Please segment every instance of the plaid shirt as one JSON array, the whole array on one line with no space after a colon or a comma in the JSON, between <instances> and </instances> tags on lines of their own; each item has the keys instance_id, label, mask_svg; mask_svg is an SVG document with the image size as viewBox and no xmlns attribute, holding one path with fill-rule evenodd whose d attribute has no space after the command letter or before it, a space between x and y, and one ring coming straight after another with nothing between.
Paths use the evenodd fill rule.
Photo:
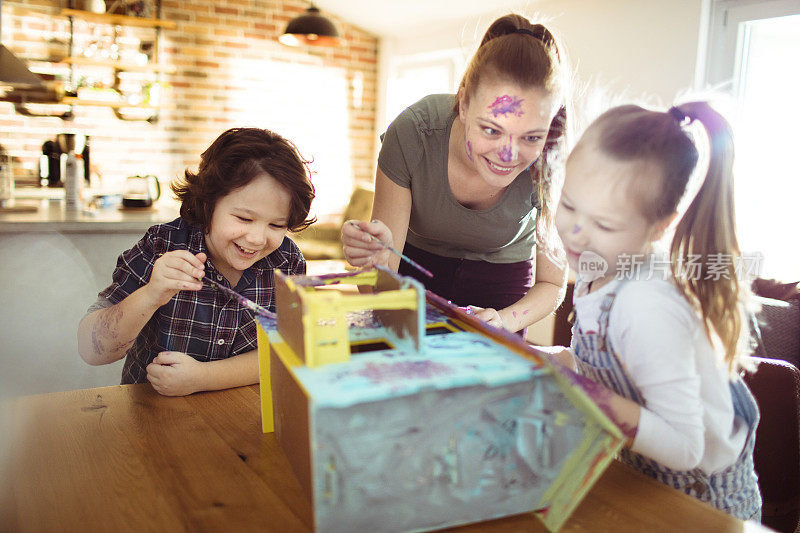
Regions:
<instances>
[{"instance_id":1,"label":"plaid shirt","mask_svg":"<svg viewBox=\"0 0 800 533\"><path fill-rule=\"evenodd\" d=\"M158 309L144 327L127 353L122 375L122 384L146 382L146 366L163 350L184 352L202 362L223 359L256 349L257 345L256 324L252 313L235 299L208 285L204 285L200 291L180 291L166 304ZM191 226L179 218L172 222L151 227L138 243L120 255L110 286L99 294L99 300L89 308L89 312L117 304L148 282L156 259L166 252L179 249L187 250L194 254L202 252L208 254L202 230ZM244 271L242 276L234 290L253 301L274 311L274 268L289 274L306 274L306 264L301 252L293 241L286 237L279 248ZM213 267L212 261L208 259L204 274L227 286L229 281Z\"/></svg>"}]
</instances>

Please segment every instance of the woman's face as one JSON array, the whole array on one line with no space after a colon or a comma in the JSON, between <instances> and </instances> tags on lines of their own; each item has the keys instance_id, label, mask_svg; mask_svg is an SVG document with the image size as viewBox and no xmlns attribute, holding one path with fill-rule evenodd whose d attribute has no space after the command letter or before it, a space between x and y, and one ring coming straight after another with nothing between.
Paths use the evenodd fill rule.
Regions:
<instances>
[{"instance_id":1,"label":"woman's face","mask_svg":"<svg viewBox=\"0 0 800 533\"><path fill-rule=\"evenodd\" d=\"M513 84L502 82L481 82L470 98L459 105L459 117L464 127L464 142L466 158L484 180L494 187L506 187L523 171L535 162L542 152L554 112L554 99L542 89L535 88L524 90Z\"/></svg>"}]
</instances>

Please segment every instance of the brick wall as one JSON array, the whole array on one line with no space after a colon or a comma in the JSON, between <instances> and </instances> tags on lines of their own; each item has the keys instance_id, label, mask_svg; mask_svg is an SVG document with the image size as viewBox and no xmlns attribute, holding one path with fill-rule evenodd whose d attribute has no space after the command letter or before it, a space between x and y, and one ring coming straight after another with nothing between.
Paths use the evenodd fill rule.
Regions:
<instances>
[{"instance_id":1,"label":"brick wall","mask_svg":"<svg viewBox=\"0 0 800 533\"><path fill-rule=\"evenodd\" d=\"M78 131L90 135L91 161L102 172L104 185L119 183L130 174L155 174L165 183L182 173L186 167L196 168L200 153L225 129L236 126L253 126L271 129L291 139L312 163L318 195L314 210L321 215L342 211L354 183L372 182L375 165L374 157L378 38L325 12L337 26L344 42L340 48L289 48L276 41L290 19L302 13L309 4L299 0L162 0L162 18L177 22L176 29L162 29L160 41L161 64L173 70L161 74L163 85L159 120L155 123L119 120L109 108L75 106L73 121L49 117L28 117L15 113L13 104L0 101L0 143L14 158L17 172L36 173L42 143L61 131ZM41 59L66 54L70 26L66 17L56 16L67 1L28 0L2 3L2 42L20 58ZM74 21L75 42L77 49L112 32L111 26ZM120 28L120 35L152 40L154 29ZM103 76L98 70L82 66L77 72ZM43 64L52 69L66 71L66 67ZM41 70L42 63L32 62L31 68ZM51 109L33 105L36 111Z\"/></svg>"}]
</instances>

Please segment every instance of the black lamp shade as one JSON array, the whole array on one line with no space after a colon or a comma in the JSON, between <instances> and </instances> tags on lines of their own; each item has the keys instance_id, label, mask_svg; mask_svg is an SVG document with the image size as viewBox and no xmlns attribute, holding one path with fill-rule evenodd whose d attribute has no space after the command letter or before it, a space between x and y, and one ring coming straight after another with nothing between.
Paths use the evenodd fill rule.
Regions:
<instances>
[{"instance_id":1,"label":"black lamp shade","mask_svg":"<svg viewBox=\"0 0 800 533\"><path fill-rule=\"evenodd\" d=\"M316 46L336 46L340 44L339 34L331 21L325 17L321 15L318 8L312 6L307 9L305 13L291 20L288 25L283 35L279 36L279 42L286 45L293 46L307 45Z\"/></svg>"}]
</instances>

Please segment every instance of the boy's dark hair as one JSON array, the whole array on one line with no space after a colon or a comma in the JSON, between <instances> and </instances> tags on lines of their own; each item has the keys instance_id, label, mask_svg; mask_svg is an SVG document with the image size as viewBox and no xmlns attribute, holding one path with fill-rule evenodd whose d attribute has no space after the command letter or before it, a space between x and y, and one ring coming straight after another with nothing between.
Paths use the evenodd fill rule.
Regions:
<instances>
[{"instance_id":1,"label":"boy's dark hair","mask_svg":"<svg viewBox=\"0 0 800 533\"><path fill-rule=\"evenodd\" d=\"M246 185L259 175L266 173L287 189L291 195L290 211L287 225L290 231L298 231L304 229L316 221L316 217L308 218L311 203L315 195L313 186L309 178L308 162L300 154L293 144L279 135L268 130L256 128L232 128L221 134L202 155L197 174L186 169L184 179L171 183L171 189L181 202L180 215L187 222L208 232L217 200L234 190Z\"/></svg>"}]
</instances>

